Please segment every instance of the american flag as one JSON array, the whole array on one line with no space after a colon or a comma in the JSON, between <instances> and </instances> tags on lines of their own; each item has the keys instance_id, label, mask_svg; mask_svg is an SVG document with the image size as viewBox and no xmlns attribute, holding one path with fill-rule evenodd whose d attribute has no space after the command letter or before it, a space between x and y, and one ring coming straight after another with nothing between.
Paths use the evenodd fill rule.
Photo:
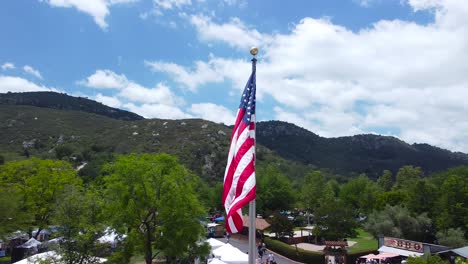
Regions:
<instances>
[{"instance_id":1,"label":"american flag","mask_svg":"<svg viewBox=\"0 0 468 264\"><path fill-rule=\"evenodd\" d=\"M226 169L224 177L224 184L222 200L227 214L226 221L226 228L228 233L237 233L243 229L242 207L256 198L255 161L255 119L256 77L255 66L243 92L232 134Z\"/></svg>"}]
</instances>

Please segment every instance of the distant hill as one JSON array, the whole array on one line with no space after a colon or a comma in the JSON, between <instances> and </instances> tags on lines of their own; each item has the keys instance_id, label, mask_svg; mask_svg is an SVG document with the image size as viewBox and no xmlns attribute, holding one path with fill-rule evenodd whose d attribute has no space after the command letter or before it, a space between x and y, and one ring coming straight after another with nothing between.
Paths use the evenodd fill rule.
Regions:
<instances>
[{"instance_id":1,"label":"distant hill","mask_svg":"<svg viewBox=\"0 0 468 264\"><path fill-rule=\"evenodd\" d=\"M0 94L0 105L26 105L63 110L71 110L80 111L97 114L120 120L140 120L144 119L143 117L131 112L115 108L110 107L89 99L80 97L75 97L64 94L53 92L36 92L10 93Z\"/></svg>"},{"instance_id":2,"label":"distant hill","mask_svg":"<svg viewBox=\"0 0 468 264\"><path fill-rule=\"evenodd\" d=\"M468 155L460 152L453 152L425 144L408 144L394 137L369 134L334 138L324 138L293 124L277 121L270 121L257 123L257 139L260 144L274 151L283 158L300 161L305 164L310 164L322 168L328 168L336 173L344 175L364 173L370 176L380 176L385 169L395 172L401 167L407 165L421 166L426 173L444 170L451 166L468 165Z\"/></svg>"},{"instance_id":3,"label":"distant hill","mask_svg":"<svg viewBox=\"0 0 468 264\"><path fill-rule=\"evenodd\" d=\"M0 94L0 154L7 160L23 159L27 156L38 156L44 158L63 158L71 161L76 165L86 162L88 164L81 173L86 176L96 176L101 165L109 160L113 154L163 152L178 156L181 162L210 183L222 182L231 132L231 127L199 119L178 120L146 119L129 112L111 108L87 99L49 92L43 93ZM286 174L294 179L313 169L325 169L330 172L344 176L354 176L364 172L372 177L377 177L386 169L395 172L404 165L421 166L426 173L441 171L453 166L468 165L468 154L456 153L424 144L415 144L411 145L393 137L374 135L362 135L334 138L323 138L307 130L286 122L269 121L257 123L257 156L259 165L272 164L279 165Z\"/></svg>"}]
</instances>

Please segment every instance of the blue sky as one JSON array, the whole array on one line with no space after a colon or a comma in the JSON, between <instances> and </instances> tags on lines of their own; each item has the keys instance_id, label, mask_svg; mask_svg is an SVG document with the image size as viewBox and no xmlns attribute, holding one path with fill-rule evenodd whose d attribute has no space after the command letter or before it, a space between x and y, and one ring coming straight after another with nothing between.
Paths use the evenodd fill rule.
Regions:
<instances>
[{"instance_id":1,"label":"blue sky","mask_svg":"<svg viewBox=\"0 0 468 264\"><path fill-rule=\"evenodd\" d=\"M370 133L395 136L410 143L427 143L452 150L468 152L468 102L468 3L457 0L322 0L306 1L188 0L6 0L0 2L0 92L52 90L93 99L110 106L129 110L149 118L177 119L199 118L227 124L233 124L241 93L250 72L250 46L258 46L260 51L257 69L257 120L281 120L294 123L322 136L331 137Z\"/></svg>"}]
</instances>

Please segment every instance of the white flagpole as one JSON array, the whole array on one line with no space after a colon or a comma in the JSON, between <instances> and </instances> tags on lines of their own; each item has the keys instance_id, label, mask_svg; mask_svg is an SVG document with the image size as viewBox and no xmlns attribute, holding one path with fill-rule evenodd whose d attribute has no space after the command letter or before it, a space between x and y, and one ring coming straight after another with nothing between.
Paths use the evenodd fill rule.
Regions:
<instances>
[{"instance_id":1,"label":"white flagpole","mask_svg":"<svg viewBox=\"0 0 468 264\"><path fill-rule=\"evenodd\" d=\"M256 253L257 255L256 248L256 206L255 199L250 202L249 203L249 258L249 264L255 264L256 262ZM256 56L258 52L258 48L252 47L250 51L251 55L253 55L254 56L252 60L252 72L256 70L256 64L257 60L255 56ZM254 141L255 145L254 146L256 145L256 140ZM255 131L256 129L256 124L255 126ZM254 166L255 168L255 164L254 162ZM255 151L256 153L256 148Z\"/></svg>"}]
</instances>

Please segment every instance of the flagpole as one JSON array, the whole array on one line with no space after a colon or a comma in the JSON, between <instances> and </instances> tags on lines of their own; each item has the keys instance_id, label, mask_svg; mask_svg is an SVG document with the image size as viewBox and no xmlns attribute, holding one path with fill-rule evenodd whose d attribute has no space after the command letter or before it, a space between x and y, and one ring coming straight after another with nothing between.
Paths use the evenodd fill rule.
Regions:
<instances>
[{"instance_id":1,"label":"flagpole","mask_svg":"<svg viewBox=\"0 0 468 264\"><path fill-rule=\"evenodd\" d=\"M256 253L257 255L256 248L256 206L255 199L249 202L249 264L255 264L256 262ZM258 53L258 49L254 47L253 46L250 50L251 55L253 55L252 62L252 73L257 70L256 69L256 63L257 61L256 56ZM255 139L255 143L254 148L256 144L256 140ZM256 127L255 125L255 129L256 131Z\"/></svg>"}]
</instances>

